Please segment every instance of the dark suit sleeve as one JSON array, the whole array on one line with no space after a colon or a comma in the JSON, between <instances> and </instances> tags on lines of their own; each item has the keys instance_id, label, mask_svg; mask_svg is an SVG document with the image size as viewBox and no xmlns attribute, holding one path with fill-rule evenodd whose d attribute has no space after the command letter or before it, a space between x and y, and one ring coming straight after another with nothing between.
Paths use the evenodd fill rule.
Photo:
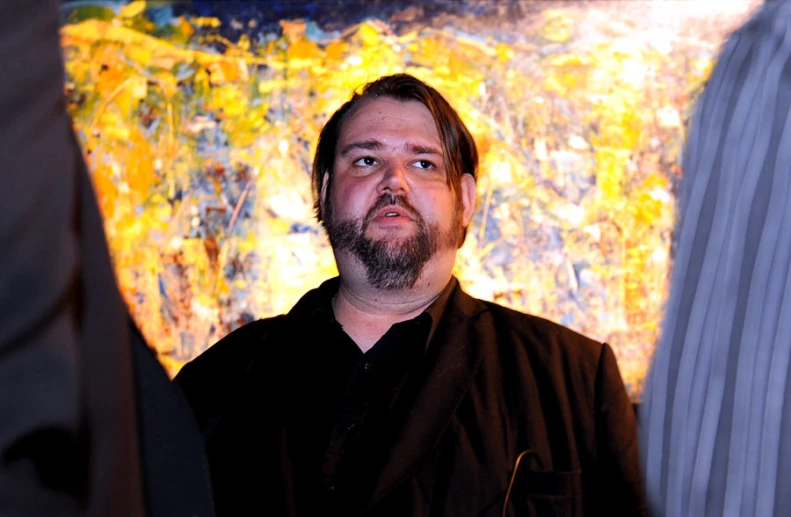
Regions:
<instances>
[{"instance_id":1,"label":"dark suit sleeve","mask_svg":"<svg viewBox=\"0 0 791 517\"><path fill-rule=\"evenodd\" d=\"M0 515L25 516L71 515L142 516L132 367L124 305L117 290L91 186L65 110L63 95L63 68L60 55L58 2L53 0L5 0L0 3L0 156L3 171L0 192Z\"/></svg>"},{"instance_id":2,"label":"dark suit sleeve","mask_svg":"<svg viewBox=\"0 0 791 517\"><path fill-rule=\"evenodd\" d=\"M130 319L132 329L133 351L137 382L144 479L150 517L214 517L214 508L208 466L205 457L203 443L192 413L180 390L171 383L152 350L145 343L143 338Z\"/></svg>"},{"instance_id":3,"label":"dark suit sleeve","mask_svg":"<svg viewBox=\"0 0 791 517\"><path fill-rule=\"evenodd\" d=\"M622 516L646 516L646 508L640 471L639 467L636 416L630 399L626 391L612 349L604 343L599 361L596 384L596 428L600 477L604 492L599 499L608 508L602 508L601 515Z\"/></svg>"}]
</instances>

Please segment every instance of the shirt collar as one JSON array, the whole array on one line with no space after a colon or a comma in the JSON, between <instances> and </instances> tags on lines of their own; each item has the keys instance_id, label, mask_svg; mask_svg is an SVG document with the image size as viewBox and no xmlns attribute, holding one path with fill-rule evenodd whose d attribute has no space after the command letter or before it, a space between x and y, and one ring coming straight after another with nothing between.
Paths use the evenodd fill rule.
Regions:
<instances>
[{"instance_id":1,"label":"shirt collar","mask_svg":"<svg viewBox=\"0 0 791 517\"><path fill-rule=\"evenodd\" d=\"M339 277L335 277L322 283L319 287L304 297L297 305L298 307L305 301L310 307L308 314L322 322L333 323L337 324L332 307L332 299L335 295L339 287ZM428 315L432 321L426 344L427 349L452 296L458 285L458 279L452 277L434 301L419 315L415 319Z\"/></svg>"}]
</instances>

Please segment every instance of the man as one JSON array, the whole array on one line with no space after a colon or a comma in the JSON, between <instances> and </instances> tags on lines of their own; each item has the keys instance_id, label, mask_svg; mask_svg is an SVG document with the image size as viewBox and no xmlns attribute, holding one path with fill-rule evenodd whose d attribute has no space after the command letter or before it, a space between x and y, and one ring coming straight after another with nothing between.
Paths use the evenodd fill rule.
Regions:
<instances>
[{"instance_id":1,"label":"man","mask_svg":"<svg viewBox=\"0 0 791 517\"><path fill-rule=\"evenodd\" d=\"M317 214L329 236L340 274L304 296L287 315L250 323L229 335L184 368L176 379L189 399L204 435L219 515L417 515L640 515L644 512L638 471L635 418L610 348L550 322L468 297L452 276L452 268L474 210L477 152L473 139L455 111L437 91L410 75L400 74L373 81L337 111L322 130L312 168Z\"/></svg>"},{"instance_id":2,"label":"man","mask_svg":"<svg viewBox=\"0 0 791 517\"><path fill-rule=\"evenodd\" d=\"M791 193L791 1L769 2L729 37L696 108L684 156L677 252L662 335L647 382L641 413L642 456L651 514L670 517L737 516L791 516L791 439L791 291L791 226L789 222Z\"/></svg>"}]
</instances>

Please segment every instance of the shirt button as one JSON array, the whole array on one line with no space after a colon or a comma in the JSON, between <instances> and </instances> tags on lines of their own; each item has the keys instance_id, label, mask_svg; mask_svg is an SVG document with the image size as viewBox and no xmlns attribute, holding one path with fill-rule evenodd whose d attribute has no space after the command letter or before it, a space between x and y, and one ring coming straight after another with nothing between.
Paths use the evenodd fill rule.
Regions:
<instances>
[{"instance_id":1,"label":"shirt button","mask_svg":"<svg viewBox=\"0 0 791 517\"><path fill-rule=\"evenodd\" d=\"M369 362L366 362L364 365L364 370L366 373L370 373L373 369L373 364Z\"/></svg>"}]
</instances>

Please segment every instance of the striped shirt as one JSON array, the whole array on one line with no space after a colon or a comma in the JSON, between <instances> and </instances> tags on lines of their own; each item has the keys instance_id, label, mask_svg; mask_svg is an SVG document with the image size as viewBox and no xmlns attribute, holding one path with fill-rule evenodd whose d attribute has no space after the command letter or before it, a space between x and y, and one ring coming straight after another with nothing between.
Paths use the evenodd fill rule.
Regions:
<instances>
[{"instance_id":1,"label":"striped shirt","mask_svg":"<svg viewBox=\"0 0 791 517\"><path fill-rule=\"evenodd\" d=\"M791 516L791 290L791 5L789 1L770 2L727 40L694 114L686 149L680 197L677 251L662 336L646 384L641 413L641 451L649 504L655 516Z\"/></svg>"}]
</instances>

